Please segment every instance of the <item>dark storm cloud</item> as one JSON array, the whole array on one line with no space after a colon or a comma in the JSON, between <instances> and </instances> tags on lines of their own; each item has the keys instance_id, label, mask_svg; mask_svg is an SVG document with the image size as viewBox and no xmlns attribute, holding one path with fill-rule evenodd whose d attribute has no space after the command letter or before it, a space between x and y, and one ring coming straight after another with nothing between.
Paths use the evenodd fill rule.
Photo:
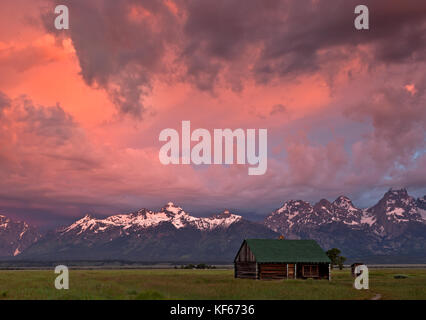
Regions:
<instances>
[{"instance_id":1,"label":"dark storm cloud","mask_svg":"<svg viewBox=\"0 0 426 320\"><path fill-rule=\"evenodd\" d=\"M183 28L184 38L182 57L185 62L189 79L194 82L200 90L212 90L215 85L220 72L234 62L243 61L242 68L248 70L251 57L245 57L245 53L252 50L270 37L272 32L276 32L276 27L282 24L285 17L281 15L287 6L284 1L264 1L252 0L244 1L243 5L238 1L230 1L221 0L217 1L184 1L180 2L188 16ZM238 82L244 79L233 79ZM238 83L235 87L240 87Z\"/></svg>"},{"instance_id":2,"label":"dark storm cloud","mask_svg":"<svg viewBox=\"0 0 426 320\"><path fill-rule=\"evenodd\" d=\"M254 73L258 80L267 81L272 77L298 74L317 70L322 62L319 56L321 50L331 49L341 46L348 46L355 50L357 45L364 44L371 45L373 50L373 61L365 61L370 64L378 62L403 62L411 59L418 60L425 60L426 2L387 0L362 2L370 8L370 31L359 31L354 28L354 8L361 2L352 0L346 1L333 0L321 1L302 0L298 1L245 1L243 6L239 0L221 1L184 1L189 16L184 29L187 40L185 53L191 75L219 74L217 68L218 60L225 65L242 57L248 48L257 47L260 51L260 55L254 62ZM334 51L330 58L342 60L346 58L347 52Z\"/></svg>"},{"instance_id":3,"label":"dark storm cloud","mask_svg":"<svg viewBox=\"0 0 426 320\"><path fill-rule=\"evenodd\" d=\"M21 96L16 102L20 104L20 113L16 115L15 121L25 124L26 125L22 127L25 132L42 138L53 139L57 144L62 144L71 139L76 129L76 125L72 117L64 111L60 105L47 107L41 106L35 106L29 98L25 96Z\"/></svg>"},{"instance_id":4,"label":"dark storm cloud","mask_svg":"<svg viewBox=\"0 0 426 320\"><path fill-rule=\"evenodd\" d=\"M40 172L41 167L33 166L32 162L34 159L44 158L59 159L67 161L69 167L74 166L77 162L86 163L92 163L90 167L95 167L100 164L92 161L92 154L88 154L85 148L87 144L87 139L80 127L74 120L72 116L66 112L58 103L56 106L50 106L36 105L27 95L22 95L12 100L7 96L0 92L0 108L2 104L2 100L6 101L9 111L1 118L0 135L0 142L2 146L0 153L0 160L2 160L4 165L0 174L6 172L10 173L16 169L20 170L24 167L27 173L34 169L36 172ZM46 169L52 169L52 167Z\"/></svg>"},{"instance_id":5,"label":"dark storm cloud","mask_svg":"<svg viewBox=\"0 0 426 320\"><path fill-rule=\"evenodd\" d=\"M109 0L101 1L85 1L81 0L68 3L70 14L70 24L69 35L73 42L81 67L81 73L87 84L97 86L106 89L120 112L140 119L144 110L143 97L152 88L152 79L155 74L162 72L167 43L172 41L174 21L174 16L163 2L153 0L145 1L124 0L120 1ZM50 9L44 16L45 27L60 38L65 32L54 29L53 24L54 17ZM55 4L60 4L64 1L56 1Z\"/></svg>"},{"instance_id":6,"label":"dark storm cloud","mask_svg":"<svg viewBox=\"0 0 426 320\"><path fill-rule=\"evenodd\" d=\"M120 1L106 0L82 1L73 1L68 4L71 16L69 32L79 59L82 75L86 83L106 89L120 113L140 118L144 110L144 97L151 91L155 77L160 75L191 82L201 90L212 91L221 79L230 84L233 90L242 90L242 81L253 76L258 82L267 82L277 77L296 76L317 71L324 65L338 64L360 51L360 45L366 46L368 54L363 55L364 63L371 67L381 63L398 63L425 60L426 2L414 0L386 0L364 1L370 10L370 30L357 31L354 27L354 8L361 3L356 0L300 0L296 1L282 0L205 0L147 1L125 0ZM65 32L53 30L52 13L45 15L45 26L59 38ZM169 6L171 2L176 3L176 11Z\"/></svg>"},{"instance_id":7,"label":"dark storm cloud","mask_svg":"<svg viewBox=\"0 0 426 320\"><path fill-rule=\"evenodd\" d=\"M371 158L375 164L374 168L388 169L393 167L398 164L406 166L414 164L417 160L413 158L417 151L426 150L426 130L425 126L426 120L426 92L424 85L417 88L415 94L411 94L401 85L397 86L387 85L372 91L367 95L368 99L361 104L349 108L345 111L348 116L354 119L370 121L375 130L368 141L360 151L359 157L363 162L367 158Z\"/></svg>"}]
</instances>

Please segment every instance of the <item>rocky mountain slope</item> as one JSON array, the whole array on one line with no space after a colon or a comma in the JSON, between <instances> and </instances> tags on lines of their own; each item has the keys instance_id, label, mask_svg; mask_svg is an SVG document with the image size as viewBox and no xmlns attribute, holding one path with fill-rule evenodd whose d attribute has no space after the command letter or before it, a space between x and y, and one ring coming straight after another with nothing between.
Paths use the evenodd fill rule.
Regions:
<instances>
[{"instance_id":1,"label":"rocky mountain slope","mask_svg":"<svg viewBox=\"0 0 426 320\"><path fill-rule=\"evenodd\" d=\"M311 238L317 240L323 248L337 247L341 249L345 255L355 258L366 258L374 256L400 256L400 262L415 257L416 261L426 261L426 222L424 218L424 198L415 199L409 195L405 189L390 189L376 205L366 209L356 208L348 197L341 196L331 203L324 199L313 205L301 200L296 201L292 200L284 203L282 207L271 213L264 221L265 225L288 238Z\"/></svg>"},{"instance_id":2,"label":"rocky mountain slope","mask_svg":"<svg viewBox=\"0 0 426 320\"><path fill-rule=\"evenodd\" d=\"M15 221L8 218L0 214L0 257L7 256L17 256L22 252L29 246L35 242L40 238L40 235L36 229L30 226L26 223L21 221Z\"/></svg>"}]
</instances>

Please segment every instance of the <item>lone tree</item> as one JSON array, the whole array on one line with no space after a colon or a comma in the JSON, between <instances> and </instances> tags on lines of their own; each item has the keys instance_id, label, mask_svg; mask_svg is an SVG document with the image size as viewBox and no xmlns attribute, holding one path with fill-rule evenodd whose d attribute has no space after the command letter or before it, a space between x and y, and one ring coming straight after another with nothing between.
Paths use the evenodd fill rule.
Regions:
<instances>
[{"instance_id":1,"label":"lone tree","mask_svg":"<svg viewBox=\"0 0 426 320\"><path fill-rule=\"evenodd\" d=\"M339 256L338 259L338 263L337 263L339 267L340 271L341 270L343 269L343 265L346 260L346 257L342 256Z\"/></svg>"},{"instance_id":2,"label":"lone tree","mask_svg":"<svg viewBox=\"0 0 426 320\"><path fill-rule=\"evenodd\" d=\"M344 269L343 268L343 265L346 260L346 257L340 255L341 253L341 251L340 250L336 248L332 248L326 252L327 256L330 258L331 262L331 268L333 268L333 265L338 265L340 270Z\"/></svg>"}]
</instances>

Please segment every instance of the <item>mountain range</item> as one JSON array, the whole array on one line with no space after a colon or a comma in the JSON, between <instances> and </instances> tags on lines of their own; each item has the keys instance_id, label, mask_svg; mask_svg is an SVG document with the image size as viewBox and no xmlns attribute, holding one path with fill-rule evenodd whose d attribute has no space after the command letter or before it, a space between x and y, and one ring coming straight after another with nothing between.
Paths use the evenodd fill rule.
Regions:
<instances>
[{"instance_id":1,"label":"mountain range","mask_svg":"<svg viewBox=\"0 0 426 320\"><path fill-rule=\"evenodd\" d=\"M425 197L416 199L408 195L406 189L390 189L377 204L369 208L363 209L355 207L350 199L344 196L340 196L333 202L323 199L314 205L304 201L288 201L265 218L265 225L288 238L294 239L309 238L317 240L320 245L326 249L337 247L348 257L370 261L401 263L414 262L422 263L426 262L426 222Z\"/></svg>"},{"instance_id":2,"label":"mountain range","mask_svg":"<svg viewBox=\"0 0 426 320\"><path fill-rule=\"evenodd\" d=\"M100 219L87 215L70 225L50 231L42 235L33 227L24 222L15 222L0 215L0 256L16 260L39 261L68 260L123 260L149 262L231 262L244 238L276 238L282 235L288 239L315 239L326 250L337 246L350 260L362 260L366 262L414 263L426 263L426 197L416 199L408 195L406 189L390 189L376 205L365 209L356 208L348 197L340 196L333 202L323 199L313 205L308 202L300 200L290 200L267 216L263 222L253 222L226 210L219 214L208 217L196 217L189 214L180 207L170 202L158 211L143 209L126 214L119 214Z\"/></svg>"},{"instance_id":3,"label":"mountain range","mask_svg":"<svg viewBox=\"0 0 426 320\"><path fill-rule=\"evenodd\" d=\"M262 224L245 220L241 216L233 214L226 210L220 214L204 218L195 217L188 214L181 208L170 202L158 212L143 209L127 214L120 214L111 216L105 219L97 219L88 215L68 226L48 233L29 247L19 257L28 260L54 260L58 259L73 260L128 260L148 262L185 261L232 261L235 254L243 239L256 237L267 238L273 238L279 235Z\"/></svg>"}]
</instances>

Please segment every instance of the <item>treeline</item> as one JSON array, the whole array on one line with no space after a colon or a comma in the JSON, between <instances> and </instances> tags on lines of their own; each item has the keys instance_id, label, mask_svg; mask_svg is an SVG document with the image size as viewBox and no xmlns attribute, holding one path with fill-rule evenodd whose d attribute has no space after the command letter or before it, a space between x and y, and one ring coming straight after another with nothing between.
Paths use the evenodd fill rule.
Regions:
<instances>
[{"instance_id":1,"label":"treeline","mask_svg":"<svg viewBox=\"0 0 426 320\"><path fill-rule=\"evenodd\" d=\"M194 264L182 265L181 264L180 269L216 269L216 266L212 265L210 265L203 263L199 263L201 264ZM175 265L175 269L178 269L177 265L176 267Z\"/></svg>"}]
</instances>

